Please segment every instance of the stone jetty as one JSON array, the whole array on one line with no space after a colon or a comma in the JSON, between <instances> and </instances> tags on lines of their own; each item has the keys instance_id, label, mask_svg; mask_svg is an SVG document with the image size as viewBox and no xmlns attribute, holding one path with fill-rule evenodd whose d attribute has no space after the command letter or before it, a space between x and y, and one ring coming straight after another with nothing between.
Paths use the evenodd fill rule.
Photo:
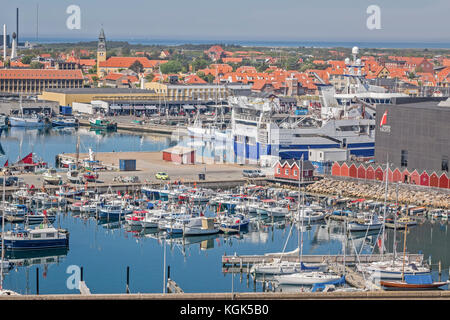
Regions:
<instances>
[{"instance_id":1,"label":"stone jetty","mask_svg":"<svg viewBox=\"0 0 450 320\"><path fill-rule=\"evenodd\" d=\"M307 192L331 195L337 195L346 197L363 198L375 200L384 201L385 197L385 185L383 181L369 183L365 181L336 179L328 177L324 178L306 187ZM449 190L441 190L405 184L398 184L398 199L399 203L404 204L422 206L436 208L450 209L450 194ZM388 188L387 202L395 202L397 198L396 184L389 183Z\"/></svg>"}]
</instances>

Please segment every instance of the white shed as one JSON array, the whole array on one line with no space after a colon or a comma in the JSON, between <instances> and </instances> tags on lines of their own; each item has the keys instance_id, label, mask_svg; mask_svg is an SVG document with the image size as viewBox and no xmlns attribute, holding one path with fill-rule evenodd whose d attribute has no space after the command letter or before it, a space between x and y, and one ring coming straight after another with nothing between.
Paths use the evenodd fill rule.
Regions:
<instances>
[{"instance_id":1,"label":"white shed","mask_svg":"<svg viewBox=\"0 0 450 320\"><path fill-rule=\"evenodd\" d=\"M345 161L347 160L347 151L346 149L334 148L327 148L325 149L310 149L309 151L309 155L308 160L316 162Z\"/></svg>"}]
</instances>

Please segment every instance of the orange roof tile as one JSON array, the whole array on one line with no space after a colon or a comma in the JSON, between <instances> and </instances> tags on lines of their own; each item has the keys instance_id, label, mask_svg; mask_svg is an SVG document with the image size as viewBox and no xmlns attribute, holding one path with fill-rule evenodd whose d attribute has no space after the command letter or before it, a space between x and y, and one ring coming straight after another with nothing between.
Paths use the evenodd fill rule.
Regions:
<instances>
[{"instance_id":1,"label":"orange roof tile","mask_svg":"<svg viewBox=\"0 0 450 320\"><path fill-rule=\"evenodd\" d=\"M76 70L60 70L38 69L0 69L0 78L3 79L77 79L75 80L83 79L82 71L78 69Z\"/></svg>"}]
</instances>

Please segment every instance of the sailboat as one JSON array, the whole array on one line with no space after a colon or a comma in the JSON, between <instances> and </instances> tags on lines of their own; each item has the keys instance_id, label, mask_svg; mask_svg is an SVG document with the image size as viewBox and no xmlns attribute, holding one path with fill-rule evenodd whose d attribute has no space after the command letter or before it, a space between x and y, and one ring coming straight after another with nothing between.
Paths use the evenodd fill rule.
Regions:
<instances>
[{"instance_id":1,"label":"sailboat","mask_svg":"<svg viewBox=\"0 0 450 320\"><path fill-rule=\"evenodd\" d=\"M387 279L402 279L406 275L422 275L429 274L430 270L428 266L424 266L422 260L410 261L409 257L405 254L403 258L396 257L395 242L395 232L394 234L394 247L393 251L394 255L392 260L384 260L368 263L360 263L356 265L356 269L361 272L370 274L370 278ZM386 206L388 187L388 171L389 165L388 161L386 165L385 198L383 224L381 228L382 230L381 252L384 253L384 236L387 205ZM394 233L396 230L397 223L395 220L394 225L395 226Z\"/></svg>"},{"instance_id":2,"label":"sailboat","mask_svg":"<svg viewBox=\"0 0 450 320\"><path fill-rule=\"evenodd\" d=\"M317 265L312 267L304 267L294 273L288 274L279 275L274 277L278 284L283 285L312 285L318 283L324 283L334 281L341 279L340 275L328 272L327 270L323 271ZM304 206L300 207L300 201L299 200L298 221L301 221L301 238L299 248L300 248L299 255L300 265L303 266L302 255L303 257L303 227L305 219L299 217L306 217L304 212L306 209L304 205L304 192L302 192L302 202ZM301 159L301 164L299 172L300 173L302 182L303 182L303 155ZM299 198L300 196L300 184L299 186ZM299 230L300 233L300 227Z\"/></svg>"},{"instance_id":3,"label":"sailboat","mask_svg":"<svg viewBox=\"0 0 450 320\"><path fill-rule=\"evenodd\" d=\"M302 256L303 242L303 223L304 219L297 219L302 221L302 230L301 234L299 228L299 241L297 250L299 254L300 261L283 261L282 258L276 259L272 262L253 265L249 273L260 274L272 274L279 275L279 279L283 282L285 278L280 278L286 275L299 273L302 274L308 272L319 272L327 266L325 265L307 266L301 261ZM300 201L300 184L303 180L303 173L301 180L299 176L298 211L299 218L302 210L305 210L305 205L301 206ZM291 234L293 225L292 225L283 250L283 254L289 238ZM304 193L302 193L303 197L303 204L304 202ZM301 159L303 165L303 155ZM308 281L313 278L308 277ZM328 278L327 281L331 281ZM300 234L301 236L301 242L300 239ZM299 277L295 276L294 278Z\"/></svg>"},{"instance_id":4,"label":"sailboat","mask_svg":"<svg viewBox=\"0 0 450 320\"><path fill-rule=\"evenodd\" d=\"M23 111L22 100L22 96L20 96L20 104L21 116L13 116L9 117L9 119L11 127L43 127L45 126L45 122L42 116L35 114L34 114L30 117L25 117Z\"/></svg>"},{"instance_id":5,"label":"sailboat","mask_svg":"<svg viewBox=\"0 0 450 320\"><path fill-rule=\"evenodd\" d=\"M379 284L388 289L395 290L430 290L439 288L450 283L450 280L444 281L433 282L432 278L430 273L422 274L405 274L405 264L406 244L407 226L405 227L404 242L404 247L402 271L402 277L400 281L393 281L381 280Z\"/></svg>"}]
</instances>

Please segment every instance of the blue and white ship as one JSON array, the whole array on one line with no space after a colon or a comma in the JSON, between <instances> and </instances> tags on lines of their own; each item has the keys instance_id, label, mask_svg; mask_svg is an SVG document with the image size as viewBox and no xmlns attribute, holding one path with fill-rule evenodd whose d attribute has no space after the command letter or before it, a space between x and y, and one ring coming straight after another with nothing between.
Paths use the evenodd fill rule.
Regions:
<instances>
[{"instance_id":1,"label":"blue and white ship","mask_svg":"<svg viewBox=\"0 0 450 320\"><path fill-rule=\"evenodd\" d=\"M320 114L295 115L288 107L280 105L280 99L274 95L267 94L261 95L252 94L248 96L232 96L228 97L228 103L232 110L231 127L232 141L234 152L234 163L273 164L277 159L302 158L308 161L310 149L318 149L341 148L347 150L348 154L360 157L373 157L375 144L375 114L376 104L390 104L394 98L407 96L399 93L387 93L384 88L367 84L361 72L363 65L356 57L359 48L355 47L353 51L353 61L346 59L346 70L347 86L342 92L337 93L332 85L319 85L321 104Z\"/></svg>"},{"instance_id":2,"label":"blue and white ship","mask_svg":"<svg viewBox=\"0 0 450 320\"><path fill-rule=\"evenodd\" d=\"M23 229L16 229L5 232L4 237L4 245L6 250L25 250L44 249L55 248L68 247L69 243L69 232L64 229L57 229L51 225L41 224L33 229L29 228Z\"/></svg>"}]
</instances>

